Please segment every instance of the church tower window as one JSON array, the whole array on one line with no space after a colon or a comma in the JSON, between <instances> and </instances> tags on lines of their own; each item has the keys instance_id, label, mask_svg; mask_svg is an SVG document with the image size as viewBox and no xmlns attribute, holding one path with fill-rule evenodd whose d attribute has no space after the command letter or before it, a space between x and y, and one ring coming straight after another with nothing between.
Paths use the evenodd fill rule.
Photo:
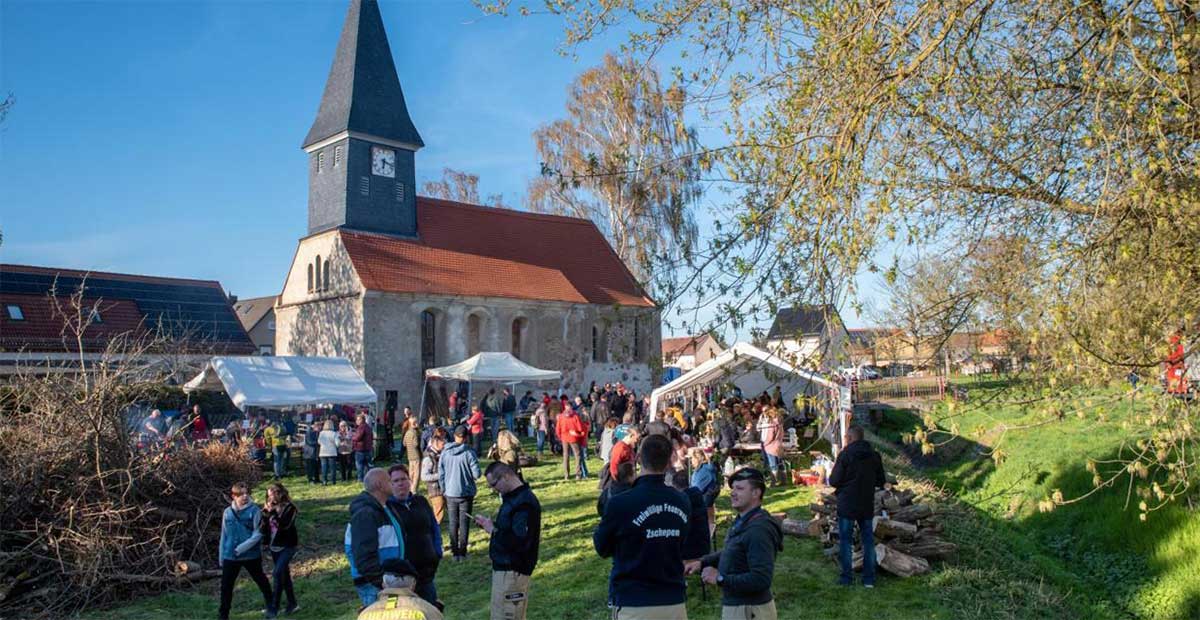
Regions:
<instances>
[{"instance_id":1,"label":"church tower window","mask_svg":"<svg viewBox=\"0 0 1200 620\"><path fill-rule=\"evenodd\" d=\"M325 167L325 154L323 151L318 153L317 159L318 163L318 172L323 172Z\"/></svg>"}]
</instances>

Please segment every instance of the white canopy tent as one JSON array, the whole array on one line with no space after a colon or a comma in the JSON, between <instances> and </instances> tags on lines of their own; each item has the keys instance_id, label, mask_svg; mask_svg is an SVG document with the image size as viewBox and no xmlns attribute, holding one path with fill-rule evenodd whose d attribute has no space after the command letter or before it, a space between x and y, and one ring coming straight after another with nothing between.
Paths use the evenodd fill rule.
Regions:
<instances>
[{"instance_id":1,"label":"white canopy tent","mask_svg":"<svg viewBox=\"0 0 1200 620\"><path fill-rule=\"evenodd\" d=\"M753 397L776 386L780 387L785 403L791 403L798 394L813 396L823 395L830 400L830 411L838 413L839 422L844 423L839 402L843 396L838 384L812 371L799 368L777 355L743 342L734 345L725 351L672 381L651 392L650 410L655 415L665 406L665 402L674 397L695 394L706 386L714 384L731 384L738 387L747 397Z\"/></svg>"},{"instance_id":2,"label":"white canopy tent","mask_svg":"<svg viewBox=\"0 0 1200 620\"><path fill-rule=\"evenodd\" d=\"M182 387L187 394L197 390L225 390L239 411L249 406L278 407L329 404L376 404L377 396L349 361L343 358L279 356L216 356L211 359L201 373Z\"/></svg>"},{"instance_id":3,"label":"white canopy tent","mask_svg":"<svg viewBox=\"0 0 1200 620\"><path fill-rule=\"evenodd\" d=\"M525 382L561 380L561 372L541 369L528 365L508 352L482 352L461 362L448 366L426 369L425 374L425 383L431 380L456 380L473 382L489 382L515 384ZM424 415L425 388L423 385L420 413Z\"/></svg>"}]
</instances>

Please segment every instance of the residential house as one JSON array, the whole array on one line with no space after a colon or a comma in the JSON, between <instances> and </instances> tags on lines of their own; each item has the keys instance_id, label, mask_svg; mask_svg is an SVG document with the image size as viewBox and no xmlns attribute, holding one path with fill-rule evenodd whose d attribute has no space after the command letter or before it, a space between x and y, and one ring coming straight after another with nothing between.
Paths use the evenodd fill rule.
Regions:
<instances>
[{"instance_id":1,"label":"residential house","mask_svg":"<svg viewBox=\"0 0 1200 620\"><path fill-rule=\"evenodd\" d=\"M765 348L800 367L829 371L849 364L850 359L848 347L849 334L836 308L830 304L816 305L800 305L779 310L765 338Z\"/></svg>"},{"instance_id":2,"label":"residential house","mask_svg":"<svg viewBox=\"0 0 1200 620\"><path fill-rule=\"evenodd\" d=\"M724 349L709 333L689 336L666 338L662 339L662 366L678 368L682 372L687 372L722 353Z\"/></svg>"},{"instance_id":3,"label":"residential house","mask_svg":"<svg viewBox=\"0 0 1200 620\"><path fill-rule=\"evenodd\" d=\"M239 320L257 349L258 354L268 356L274 354L275 336L276 326L274 308L279 296L269 296L241 300L237 300L234 304L235 311Z\"/></svg>"}]
</instances>

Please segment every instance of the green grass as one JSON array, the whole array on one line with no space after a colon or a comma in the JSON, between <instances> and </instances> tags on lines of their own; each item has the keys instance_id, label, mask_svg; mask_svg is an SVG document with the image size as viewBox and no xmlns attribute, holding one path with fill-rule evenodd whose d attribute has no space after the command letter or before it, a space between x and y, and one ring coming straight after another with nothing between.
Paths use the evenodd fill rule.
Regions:
<instances>
[{"instance_id":1,"label":"green grass","mask_svg":"<svg viewBox=\"0 0 1200 620\"><path fill-rule=\"evenodd\" d=\"M949 497L936 498L948 538L961 546L957 560L936 566L932 575L905 580L883 576L875 591L834 586L837 569L815 540L788 538L777 563L774 590L781 618L815 619L865 617L931 620L957 618L1121 618L1126 605L1114 601L1091 577L1073 572L1058 549L1048 547L1028 530L1043 527L1032 519L1006 519L995 512L1004 501L985 501L989 489L1005 483L997 474L1016 464L1015 459L982 476L970 474L967 462L933 471L941 483L972 479L980 488L957 487L962 496L980 503L981 510ZM545 464L525 471L544 508L541 559L532 581L530 619L608 619L605 603L610 562L597 556L591 546L591 533L597 521L593 505L597 494L595 482L562 482L561 465ZM296 619L354 619L358 603L340 547L350 500L358 492L357 485L309 486L296 475L288 480L301 511L302 551L292 566L302 609ZM485 534L476 528L471 535L470 559L462 564L443 562L438 574L438 587L450 619L487 618L490 581ZM83 618L105 620L213 618L216 613L217 582L213 580L189 588L139 599L115 608L88 611ZM766 508L807 519L814 491L800 486L768 490ZM702 599L698 580L689 578L689 618L714 619L720 616L719 594L709 587L707 600ZM233 618L260 618L261 600L249 579L243 576L235 596ZM886 464L906 481L912 470L898 451L885 446ZM893 412L879 432L899 436L914 420ZM485 490L475 505L477 514L494 514L499 499ZM718 502L719 531L723 533L734 516L724 495Z\"/></svg>"},{"instance_id":2,"label":"green grass","mask_svg":"<svg viewBox=\"0 0 1200 620\"><path fill-rule=\"evenodd\" d=\"M1011 546L1029 548L1042 570L1064 588L1075 586L1100 595L1093 610L1118 616L1161 619L1200 618L1200 515L1178 504L1150 513L1146 522L1140 522L1136 496L1129 498L1127 481L1048 513L1039 512L1037 504L1059 489L1067 499L1080 497L1093 489L1092 476L1085 468L1087 459L1112 459L1131 432L1121 426L1138 404L1126 391L1116 389L1076 393L1068 401L1083 411L1082 415L1069 414L1061 420L1040 424L1047 417L1033 408L1041 404L1003 404L1031 396L1017 391L972 390L972 402L998 397L984 405L957 406L952 412L943 404L932 412L943 428L955 421L966 440L946 448L957 455L924 472L994 522L993 531L1006 531ZM892 411L882 430L894 439L918 426L915 415ZM988 457L990 447L998 447L1005 456L998 462Z\"/></svg>"}]
</instances>

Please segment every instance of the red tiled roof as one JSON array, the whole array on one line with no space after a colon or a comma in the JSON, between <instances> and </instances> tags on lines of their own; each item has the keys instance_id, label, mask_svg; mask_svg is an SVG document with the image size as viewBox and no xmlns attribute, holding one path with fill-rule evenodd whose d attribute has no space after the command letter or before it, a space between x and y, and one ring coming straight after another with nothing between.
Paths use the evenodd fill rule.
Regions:
<instances>
[{"instance_id":1,"label":"red tiled roof","mask_svg":"<svg viewBox=\"0 0 1200 620\"><path fill-rule=\"evenodd\" d=\"M378 234L345 230L338 231L355 268L366 289L393 292L463 295L649 307L654 305L593 223L582 219L478 206L418 196L418 239L407 239Z\"/></svg>"},{"instance_id":2,"label":"red tiled roof","mask_svg":"<svg viewBox=\"0 0 1200 620\"><path fill-rule=\"evenodd\" d=\"M662 355L666 357L676 357L686 355L694 355L699 344L709 337L706 333L695 336L688 336L668 338L664 338L661 345Z\"/></svg>"}]
</instances>

